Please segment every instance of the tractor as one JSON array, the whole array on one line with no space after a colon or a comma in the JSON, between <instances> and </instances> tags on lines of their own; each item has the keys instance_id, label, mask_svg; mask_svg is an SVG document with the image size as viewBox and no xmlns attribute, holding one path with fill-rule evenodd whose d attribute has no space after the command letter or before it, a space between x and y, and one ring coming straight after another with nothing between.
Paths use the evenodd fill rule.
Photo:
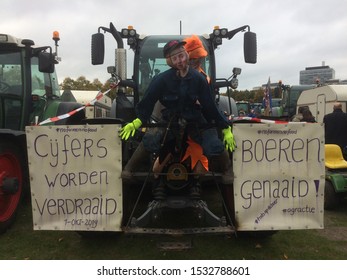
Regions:
<instances>
[{"instance_id":1,"label":"tractor","mask_svg":"<svg viewBox=\"0 0 347 280\"><path fill-rule=\"evenodd\" d=\"M201 184L211 189L217 189L221 203L224 212L220 216L211 211L206 201L200 197L192 198L187 190L194 183L192 170L189 165L185 165L180 162L180 155L185 142L184 129L188 128L189 124L172 123L172 127L165 128L175 133L177 152L166 166L161 175L166 186L165 199L149 198L151 196L150 187L153 182L153 174L152 169L155 159L155 155L138 158L141 162L136 171L132 173L132 181L123 180L123 221L124 231L128 233L181 234L214 233L234 232L232 210L233 206L231 185L221 184L221 176L219 162L210 162L211 171L200 179ZM118 90L110 112L115 123L124 124L131 121L135 118L135 106L142 98L152 79L169 68L163 55L163 48L166 43L175 39L181 40L189 35L160 35L140 36L132 26L118 31L111 22L109 27L99 27L98 33L92 35L92 65L104 64L105 44L103 32L111 34L116 40L118 47L115 52L115 66L108 67L108 71L111 75L111 80L118 85ZM230 119L238 115L236 104L231 95L232 90L238 87L238 76L241 72L240 68L234 68L229 78L217 79L216 74L216 64L215 51L225 39L230 40L239 32L244 32L244 47L245 63L256 63L256 34L251 32L249 26L246 25L230 31L226 28L215 27L210 35L203 35L199 37L208 53L207 57L203 60L202 67L210 78L211 91L217 107L221 114ZM167 224L157 227L158 221L169 220L165 218L171 210L181 213L180 217L189 216L189 212L193 212L199 226L194 226L193 219L188 218L188 227L169 228ZM134 155L144 134L144 131L138 131L133 139L123 142L122 149L123 168ZM134 53L133 73L131 73L131 79L127 79L127 56L123 40L127 39L127 44ZM156 105L150 123L145 125L145 130L160 126L160 105ZM144 211L138 210L139 206L143 200L150 202ZM220 94L220 88L227 88L226 94ZM131 184L142 186L139 190ZM113 123L109 118L105 123ZM88 120L88 124L93 124L93 120ZM99 119L94 123L100 123ZM143 199L147 195L147 199Z\"/></svg>"},{"instance_id":2,"label":"tractor","mask_svg":"<svg viewBox=\"0 0 347 280\"><path fill-rule=\"evenodd\" d=\"M0 34L0 159L0 233L5 232L13 223L24 193L29 190L28 165L26 143L25 126L36 125L46 118L53 117L69 112L81 106L80 104L71 102L62 102L55 68L60 59L57 53L57 48L59 39L59 33L55 31L52 36L55 43L55 52L48 46L37 46L31 39L20 39L8 34ZM61 124L78 124L84 117L84 112L80 111L79 113L68 119L57 121L50 125Z\"/></svg>"}]
</instances>

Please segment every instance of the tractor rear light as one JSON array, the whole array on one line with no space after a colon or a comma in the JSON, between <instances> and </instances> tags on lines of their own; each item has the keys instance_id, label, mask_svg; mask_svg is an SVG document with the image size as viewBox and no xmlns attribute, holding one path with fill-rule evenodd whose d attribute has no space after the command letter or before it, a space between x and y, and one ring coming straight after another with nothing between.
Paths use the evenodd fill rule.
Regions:
<instances>
[{"instance_id":1,"label":"tractor rear light","mask_svg":"<svg viewBox=\"0 0 347 280\"><path fill-rule=\"evenodd\" d=\"M214 40L217 45L223 44L222 43L222 38L220 37L216 37L218 38L214 38L216 39Z\"/></svg>"},{"instance_id":2,"label":"tractor rear light","mask_svg":"<svg viewBox=\"0 0 347 280\"><path fill-rule=\"evenodd\" d=\"M131 36L135 36L136 35L136 31L133 29L132 28L129 32L130 37Z\"/></svg>"},{"instance_id":3,"label":"tractor rear light","mask_svg":"<svg viewBox=\"0 0 347 280\"><path fill-rule=\"evenodd\" d=\"M122 36L127 37L129 33L129 30L127 29L123 29L121 30Z\"/></svg>"},{"instance_id":4,"label":"tractor rear light","mask_svg":"<svg viewBox=\"0 0 347 280\"><path fill-rule=\"evenodd\" d=\"M220 36L220 29L214 29L213 34L216 36Z\"/></svg>"},{"instance_id":5,"label":"tractor rear light","mask_svg":"<svg viewBox=\"0 0 347 280\"><path fill-rule=\"evenodd\" d=\"M221 29L220 32L221 36L226 36L228 32L229 31L225 28Z\"/></svg>"},{"instance_id":6,"label":"tractor rear light","mask_svg":"<svg viewBox=\"0 0 347 280\"><path fill-rule=\"evenodd\" d=\"M136 30L132 27L134 26L128 26L128 28L123 28L121 31L122 37L127 37L125 38L134 37L136 36Z\"/></svg>"}]
</instances>

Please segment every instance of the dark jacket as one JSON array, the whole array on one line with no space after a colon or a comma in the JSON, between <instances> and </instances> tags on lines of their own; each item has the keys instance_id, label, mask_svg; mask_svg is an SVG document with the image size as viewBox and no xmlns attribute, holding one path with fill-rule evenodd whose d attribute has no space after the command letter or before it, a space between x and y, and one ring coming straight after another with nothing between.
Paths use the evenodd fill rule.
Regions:
<instances>
[{"instance_id":1,"label":"dark jacket","mask_svg":"<svg viewBox=\"0 0 347 280\"><path fill-rule=\"evenodd\" d=\"M172 115L177 115L189 122L203 122L204 119L210 121L215 121L218 127L225 128L229 125L227 120L221 115L216 106L212 96L210 87L204 77L199 72L194 69L190 68L187 75L183 78L177 77L177 70L172 68L160 74L154 79L152 81L147 89L143 98L137 105L136 111L139 119L144 123L150 119L155 103L159 100L161 104L165 107L166 113Z\"/></svg>"},{"instance_id":2,"label":"dark jacket","mask_svg":"<svg viewBox=\"0 0 347 280\"><path fill-rule=\"evenodd\" d=\"M345 113L340 109L335 109L332 113L325 115L323 121L325 125L325 143L328 144L335 144L339 145L342 150L347 144L347 114Z\"/></svg>"}]
</instances>

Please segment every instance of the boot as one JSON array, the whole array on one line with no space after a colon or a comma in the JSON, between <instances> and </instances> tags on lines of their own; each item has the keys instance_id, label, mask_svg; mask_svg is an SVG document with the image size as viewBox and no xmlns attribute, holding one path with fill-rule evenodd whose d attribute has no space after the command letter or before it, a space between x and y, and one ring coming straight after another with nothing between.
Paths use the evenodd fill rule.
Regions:
<instances>
[{"instance_id":1,"label":"boot","mask_svg":"<svg viewBox=\"0 0 347 280\"><path fill-rule=\"evenodd\" d=\"M145 150L143 143L141 142L136 149L130 159L129 159L121 173L121 178L125 180L132 181L134 178L132 174L132 173L137 171L136 169L138 168L141 162L145 157L149 157L149 152Z\"/></svg>"}]
</instances>

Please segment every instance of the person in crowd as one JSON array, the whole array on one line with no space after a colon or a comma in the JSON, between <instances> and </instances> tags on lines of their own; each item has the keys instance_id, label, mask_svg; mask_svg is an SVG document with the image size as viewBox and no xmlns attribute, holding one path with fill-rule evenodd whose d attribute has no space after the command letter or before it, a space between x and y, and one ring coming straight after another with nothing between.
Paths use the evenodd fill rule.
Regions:
<instances>
[{"instance_id":1,"label":"person in crowd","mask_svg":"<svg viewBox=\"0 0 347 280\"><path fill-rule=\"evenodd\" d=\"M336 102L333 107L333 112L328 114L324 116L323 121L325 128L325 144L335 144L339 145L346 159L347 152L346 154L347 138L347 114L342 111L342 105L340 102Z\"/></svg>"},{"instance_id":2,"label":"person in crowd","mask_svg":"<svg viewBox=\"0 0 347 280\"><path fill-rule=\"evenodd\" d=\"M308 106L300 106L298 109L298 113L292 117L292 122L300 122L302 120L303 116L303 111L306 109L308 109Z\"/></svg>"},{"instance_id":3,"label":"person in crowd","mask_svg":"<svg viewBox=\"0 0 347 280\"><path fill-rule=\"evenodd\" d=\"M312 116L312 112L307 108L302 111L302 117L301 122L306 122L315 123L316 121L313 115Z\"/></svg>"}]
</instances>

